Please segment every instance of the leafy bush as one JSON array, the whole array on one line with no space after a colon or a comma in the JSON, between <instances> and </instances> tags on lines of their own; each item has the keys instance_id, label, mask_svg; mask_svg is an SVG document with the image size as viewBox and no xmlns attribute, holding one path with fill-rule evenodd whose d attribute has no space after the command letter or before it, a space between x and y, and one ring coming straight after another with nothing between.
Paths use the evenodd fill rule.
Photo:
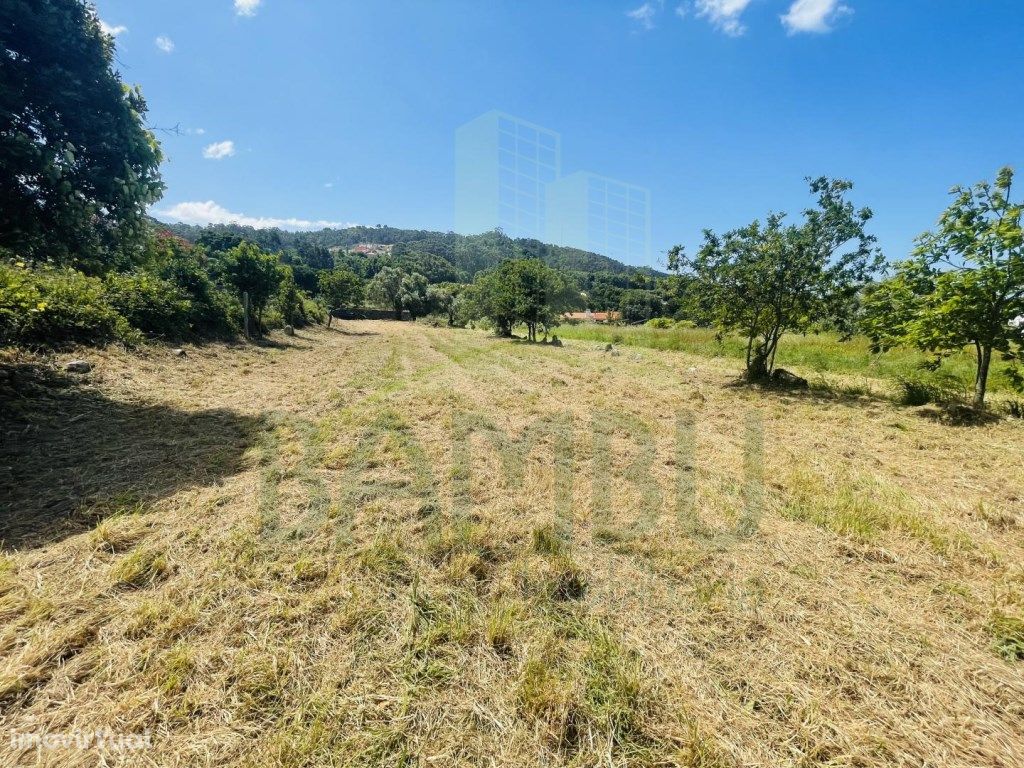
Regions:
<instances>
[{"instance_id":1,"label":"leafy bush","mask_svg":"<svg viewBox=\"0 0 1024 768\"><path fill-rule=\"evenodd\" d=\"M208 263L204 256L190 245L170 236L157 234L153 239L147 270L178 288L190 303L188 323L192 334L201 335L228 336L241 330L243 320L241 303L234 294L217 286L210 277Z\"/></svg>"},{"instance_id":2,"label":"leafy bush","mask_svg":"<svg viewBox=\"0 0 1024 768\"><path fill-rule=\"evenodd\" d=\"M320 324L327 322L327 312L323 305L318 301L308 296L303 296L303 310L308 321Z\"/></svg>"},{"instance_id":3,"label":"leafy bush","mask_svg":"<svg viewBox=\"0 0 1024 768\"><path fill-rule=\"evenodd\" d=\"M187 336L191 333L192 303L178 286L153 274L141 271L127 274L109 274L106 279L107 298L110 304L131 326L148 335L175 338Z\"/></svg>"},{"instance_id":4,"label":"leafy bush","mask_svg":"<svg viewBox=\"0 0 1024 768\"><path fill-rule=\"evenodd\" d=\"M72 269L43 268L29 269L21 262L0 263L0 344L57 345L68 343L101 343L118 340L128 344L140 342L141 336L109 302L104 282L98 278L90 277Z\"/></svg>"},{"instance_id":5,"label":"leafy bush","mask_svg":"<svg viewBox=\"0 0 1024 768\"><path fill-rule=\"evenodd\" d=\"M898 400L902 405L916 406L932 403L945 404L964 401L966 388L963 382L953 374L946 372L919 369L897 377Z\"/></svg>"},{"instance_id":6,"label":"leafy bush","mask_svg":"<svg viewBox=\"0 0 1024 768\"><path fill-rule=\"evenodd\" d=\"M656 317L647 321L644 325L647 327L658 329L669 329L675 326L675 321L669 317Z\"/></svg>"},{"instance_id":7,"label":"leafy bush","mask_svg":"<svg viewBox=\"0 0 1024 768\"><path fill-rule=\"evenodd\" d=\"M301 327L307 324L307 319L302 294L295 280L291 268L286 266L281 268L281 282L274 303L274 308L281 316L283 323L295 327Z\"/></svg>"}]
</instances>

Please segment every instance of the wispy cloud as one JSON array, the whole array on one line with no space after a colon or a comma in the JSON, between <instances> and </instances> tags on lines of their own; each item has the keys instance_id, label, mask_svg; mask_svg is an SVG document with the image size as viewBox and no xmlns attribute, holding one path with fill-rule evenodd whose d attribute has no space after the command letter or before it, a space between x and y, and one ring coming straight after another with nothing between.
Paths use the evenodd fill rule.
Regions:
<instances>
[{"instance_id":1,"label":"wispy cloud","mask_svg":"<svg viewBox=\"0 0 1024 768\"><path fill-rule=\"evenodd\" d=\"M174 51L175 47L173 40L165 35L161 35L156 38L154 42L157 48L164 53L169 54Z\"/></svg>"},{"instance_id":2,"label":"wispy cloud","mask_svg":"<svg viewBox=\"0 0 1024 768\"><path fill-rule=\"evenodd\" d=\"M323 187L327 189L331 189L335 186L334 182L327 182L323 184Z\"/></svg>"},{"instance_id":3,"label":"wispy cloud","mask_svg":"<svg viewBox=\"0 0 1024 768\"><path fill-rule=\"evenodd\" d=\"M159 216L168 220L197 225L214 224L227 224L232 223L261 229L274 228L289 230L311 230L327 228L339 228L356 226L352 223L294 218L256 217L230 211L213 201L180 202L168 209L154 212Z\"/></svg>"},{"instance_id":4,"label":"wispy cloud","mask_svg":"<svg viewBox=\"0 0 1024 768\"><path fill-rule=\"evenodd\" d=\"M717 29L730 36L742 36L746 31L746 27L742 22L740 18L752 0L696 0L694 5L697 16L706 19Z\"/></svg>"},{"instance_id":5,"label":"wispy cloud","mask_svg":"<svg viewBox=\"0 0 1024 768\"><path fill-rule=\"evenodd\" d=\"M206 130L200 127L201 128L186 128L184 132L188 135L192 135L201 136L205 134Z\"/></svg>"},{"instance_id":6,"label":"wispy cloud","mask_svg":"<svg viewBox=\"0 0 1024 768\"><path fill-rule=\"evenodd\" d=\"M207 159L220 160L235 155L235 147L234 142L230 140L215 142L205 147L203 151L203 157Z\"/></svg>"},{"instance_id":7,"label":"wispy cloud","mask_svg":"<svg viewBox=\"0 0 1024 768\"><path fill-rule=\"evenodd\" d=\"M675 14L680 18L686 18L689 14L690 11L689 6L684 3L679 5L675 9Z\"/></svg>"},{"instance_id":8,"label":"wispy cloud","mask_svg":"<svg viewBox=\"0 0 1024 768\"><path fill-rule=\"evenodd\" d=\"M779 18L789 34L808 33L826 33L831 31L833 23L839 18L852 13L852 9L844 4L839 0L794 0L787 13Z\"/></svg>"},{"instance_id":9,"label":"wispy cloud","mask_svg":"<svg viewBox=\"0 0 1024 768\"><path fill-rule=\"evenodd\" d=\"M112 37L116 37L128 31L127 27L123 25L111 25L100 19L99 23L101 31L106 34Z\"/></svg>"},{"instance_id":10,"label":"wispy cloud","mask_svg":"<svg viewBox=\"0 0 1024 768\"><path fill-rule=\"evenodd\" d=\"M654 19L662 9L664 0L649 0L636 8L626 12L626 16L641 26L644 30L652 30L655 26Z\"/></svg>"},{"instance_id":11,"label":"wispy cloud","mask_svg":"<svg viewBox=\"0 0 1024 768\"><path fill-rule=\"evenodd\" d=\"M234 7L237 15L250 17L255 15L258 9L261 4L262 0L234 0Z\"/></svg>"}]
</instances>

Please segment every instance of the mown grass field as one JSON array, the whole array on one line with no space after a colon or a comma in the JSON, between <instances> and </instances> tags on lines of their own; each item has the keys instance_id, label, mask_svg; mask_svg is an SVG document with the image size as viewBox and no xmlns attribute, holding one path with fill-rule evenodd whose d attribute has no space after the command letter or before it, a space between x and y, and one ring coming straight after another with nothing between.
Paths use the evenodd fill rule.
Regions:
<instances>
[{"instance_id":1,"label":"mown grass field","mask_svg":"<svg viewBox=\"0 0 1024 768\"><path fill-rule=\"evenodd\" d=\"M934 360L934 356L913 349L898 348L879 354L871 352L869 340L861 335L845 341L832 333L805 335L784 335L778 349L777 361L780 366L798 367L807 375L838 373L890 382L898 377L911 374L921 366ZM684 352L707 357L718 357L742 361L746 351L745 340L735 335L724 335L720 341L714 328L680 328L660 329L643 326L612 326L589 323L559 326L555 332L562 338ZM960 382L965 393L972 389L975 372L974 351L965 350L943 360L940 370L953 376ZM1005 364L997 360L990 371L989 391L997 395L1003 393L1012 395L1014 391L1006 374Z\"/></svg>"},{"instance_id":2,"label":"mown grass field","mask_svg":"<svg viewBox=\"0 0 1024 768\"><path fill-rule=\"evenodd\" d=\"M556 348L407 323L364 321L306 330L263 347L207 345L176 358L169 349L83 351L94 371L73 381L44 371L60 361L9 353L4 357L0 533L0 764L100 765L95 751L15 751L8 733L86 730L151 731L151 750L105 757L109 764L232 766L1018 766L1024 763L1024 434L1019 419L961 428L872 394L763 392L736 385L736 360L636 347L612 357L588 340Z\"/></svg>"}]
</instances>

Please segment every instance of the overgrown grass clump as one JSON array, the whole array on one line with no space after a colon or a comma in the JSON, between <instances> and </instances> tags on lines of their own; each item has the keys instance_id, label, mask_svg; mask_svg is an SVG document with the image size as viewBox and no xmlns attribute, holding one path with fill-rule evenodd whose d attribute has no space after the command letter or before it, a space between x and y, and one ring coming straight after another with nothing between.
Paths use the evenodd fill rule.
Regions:
<instances>
[{"instance_id":1,"label":"overgrown grass clump","mask_svg":"<svg viewBox=\"0 0 1024 768\"><path fill-rule=\"evenodd\" d=\"M131 588L143 588L167 577L172 571L164 553L156 549L140 548L127 555L112 571L111 576L116 586Z\"/></svg>"},{"instance_id":2,"label":"overgrown grass clump","mask_svg":"<svg viewBox=\"0 0 1024 768\"><path fill-rule=\"evenodd\" d=\"M1019 661L1024 660L1024 620L998 611L993 614L988 624L988 630L993 639L994 647L997 653L1004 658L1011 661Z\"/></svg>"}]
</instances>

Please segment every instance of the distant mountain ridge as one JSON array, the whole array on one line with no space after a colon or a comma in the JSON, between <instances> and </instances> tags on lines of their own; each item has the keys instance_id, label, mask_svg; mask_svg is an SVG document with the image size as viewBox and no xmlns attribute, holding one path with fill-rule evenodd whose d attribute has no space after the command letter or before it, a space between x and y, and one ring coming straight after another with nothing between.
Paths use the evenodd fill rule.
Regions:
<instances>
[{"instance_id":1,"label":"distant mountain ridge","mask_svg":"<svg viewBox=\"0 0 1024 768\"><path fill-rule=\"evenodd\" d=\"M360 244L377 244L391 246L391 255L397 258L422 255L444 260L451 266L454 274L469 280L478 272L488 269L509 258L538 258L550 266L573 272L626 274L639 273L650 276L661 276L665 274L650 267L631 266L603 255L575 248L553 245L532 239L514 239L497 230L475 235L462 235L451 232L405 229L381 225L373 227L363 226L303 232L291 232L278 229L260 229L234 224L220 224L203 226L175 223L153 222L190 242L217 235L240 237L255 243L268 250L283 250L312 245L332 250L341 249L346 251Z\"/></svg>"}]
</instances>

